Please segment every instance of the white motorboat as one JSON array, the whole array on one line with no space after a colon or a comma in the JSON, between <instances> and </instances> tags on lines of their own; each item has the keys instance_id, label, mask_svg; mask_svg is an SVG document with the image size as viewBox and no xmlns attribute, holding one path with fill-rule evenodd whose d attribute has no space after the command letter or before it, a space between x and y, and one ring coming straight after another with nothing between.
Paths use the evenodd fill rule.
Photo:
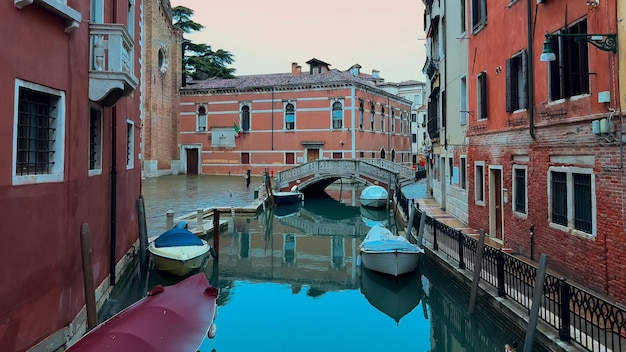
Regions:
<instances>
[{"instance_id":1,"label":"white motorboat","mask_svg":"<svg viewBox=\"0 0 626 352\"><path fill-rule=\"evenodd\" d=\"M360 253L362 266L365 268L394 276L398 276L404 274L415 271L417 267L422 254L425 253L423 249L404 238L393 234L386 228L379 226L374 226L370 230L360 245Z\"/></svg>"},{"instance_id":2,"label":"white motorboat","mask_svg":"<svg viewBox=\"0 0 626 352\"><path fill-rule=\"evenodd\" d=\"M361 193L360 198L360 205L368 207L381 207L385 206L388 200L388 192L385 188L375 185L366 187Z\"/></svg>"},{"instance_id":3,"label":"white motorboat","mask_svg":"<svg viewBox=\"0 0 626 352\"><path fill-rule=\"evenodd\" d=\"M162 234L154 241L150 243L148 249L154 259L154 263L157 269L163 271L179 276L184 276L188 274L192 271L201 267L210 250L210 245L204 240L200 238L185 228L175 227L174 228Z\"/></svg>"}]
</instances>

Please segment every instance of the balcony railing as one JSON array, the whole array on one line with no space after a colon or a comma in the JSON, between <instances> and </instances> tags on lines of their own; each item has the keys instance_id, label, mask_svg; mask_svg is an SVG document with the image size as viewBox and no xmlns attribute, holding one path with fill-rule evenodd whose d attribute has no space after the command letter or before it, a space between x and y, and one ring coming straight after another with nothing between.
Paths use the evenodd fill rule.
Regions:
<instances>
[{"instance_id":1,"label":"balcony railing","mask_svg":"<svg viewBox=\"0 0 626 352\"><path fill-rule=\"evenodd\" d=\"M107 106L113 106L121 97L130 95L137 88L138 80L134 75L134 43L125 25L117 24L90 24L90 47L89 96L92 101L100 102Z\"/></svg>"}]
</instances>

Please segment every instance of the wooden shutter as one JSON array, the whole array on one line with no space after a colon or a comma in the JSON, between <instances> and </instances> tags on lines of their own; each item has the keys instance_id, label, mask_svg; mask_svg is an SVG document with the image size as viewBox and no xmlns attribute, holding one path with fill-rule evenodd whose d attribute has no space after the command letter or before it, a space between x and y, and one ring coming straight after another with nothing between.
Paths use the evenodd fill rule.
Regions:
<instances>
[{"instance_id":1,"label":"wooden shutter","mask_svg":"<svg viewBox=\"0 0 626 352\"><path fill-rule=\"evenodd\" d=\"M517 90L516 82L513 78L514 72L513 73L514 67L513 69L512 59L507 59L505 63L506 87L505 97L506 99L506 111L511 112L515 110L513 106L513 100L517 95L513 92Z\"/></svg>"},{"instance_id":2,"label":"wooden shutter","mask_svg":"<svg viewBox=\"0 0 626 352\"><path fill-rule=\"evenodd\" d=\"M518 92L522 95L521 104L520 108L525 109L529 107L528 86L528 58L527 51L523 50L521 54L521 63L522 65L521 69L522 73L522 78L521 76L522 82L523 92Z\"/></svg>"}]
</instances>

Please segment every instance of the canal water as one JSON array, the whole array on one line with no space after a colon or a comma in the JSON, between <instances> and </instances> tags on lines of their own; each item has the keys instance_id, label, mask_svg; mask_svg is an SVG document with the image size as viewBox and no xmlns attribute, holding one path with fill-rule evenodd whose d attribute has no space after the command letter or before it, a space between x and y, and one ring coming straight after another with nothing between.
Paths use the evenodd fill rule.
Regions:
<instances>
[{"instance_id":1,"label":"canal water","mask_svg":"<svg viewBox=\"0 0 626 352\"><path fill-rule=\"evenodd\" d=\"M390 278L357 266L358 246L372 224L382 223L394 230L398 225L386 209L374 211L359 207L358 196L361 187L349 184L335 184L320 198L307 197L303 205L272 209L253 215L236 215L233 220L228 213L229 227L220 234L219 261L210 260L202 270L214 286L219 287L217 334L214 339L205 338L198 351L369 351L502 352L505 344L523 341L523 337L507 329L502 318L496 319L480 312L467 316L467 298L459 294L459 290L424 261L416 273L398 278ZM254 199L254 191L261 181L254 178L248 190L242 176L165 176L142 181L149 231L156 235L164 230L166 210L170 209L178 213L192 212L199 207L245 205ZM98 316L101 322L142 297L148 289L157 284L170 285L181 279L150 269L146 278L140 278L138 265L117 284ZM425 197L424 184L418 183L407 187L405 193L412 197Z\"/></svg>"}]
</instances>

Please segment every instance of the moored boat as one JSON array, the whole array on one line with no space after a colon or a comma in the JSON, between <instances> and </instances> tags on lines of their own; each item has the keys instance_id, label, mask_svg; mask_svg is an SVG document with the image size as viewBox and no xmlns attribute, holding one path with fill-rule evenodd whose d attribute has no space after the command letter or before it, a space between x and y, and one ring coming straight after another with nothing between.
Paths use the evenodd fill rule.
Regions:
<instances>
[{"instance_id":1,"label":"moored boat","mask_svg":"<svg viewBox=\"0 0 626 352\"><path fill-rule=\"evenodd\" d=\"M403 237L394 235L387 229L381 226L374 226L370 230L360 245L360 254L363 267L386 274L397 276L415 271L418 265L420 257L425 251L418 246L413 244Z\"/></svg>"},{"instance_id":2,"label":"moored boat","mask_svg":"<svg viewBox=\"0 0 626 352\"><path fill-rule=\"evenodd\" d=\"M298 202L303 200L303 196L304 197L302 193L297 191L286 191L282 192L273 192L273 197L275 205L276 204L290 204Z\"/></svg>"},{"instance_id":3,"label":"moored boat","mask_svg":"<svg viewBox=\"0 0 626 352\"><path fill-rule=\"evenodd\" d=\"M152 256L155 266L158 270L170 273L179 276L185 276L195 269L199 269L203 264L210 250L210 246L205 240L200 238L185 228L175 227L162 234L155 240L149 244L148 249Z\"/></svg>"},{"instance_id":4,"label":"moored boat","mask_svg":"<svg viewBox=\"0 0 626 352\"><path fill-rule=\"evenodd\" d=\"M166 352L175 351L197 351L205 336L211 338L215 337L216 331L215 319L217 311L217 299L220 290L211 286L204 273L198 273L187 278L172 286L157 286L148 292L147 296L123 310L90 331L67 350L69 352L138 351Z\"/></svg>"},{"instance_id":5,"label":"moored boat","mask_svg":"<svg viewBox=\"0 0 626 352\"><path fill-rule=\"evenodd\" d=\"M376 185L372 185L367 187L362 190L360 197L360 205L367 207L372 207L376 208L385 206L388 200L388 192L385 188Z\"/></svg>"}]
</instances>

